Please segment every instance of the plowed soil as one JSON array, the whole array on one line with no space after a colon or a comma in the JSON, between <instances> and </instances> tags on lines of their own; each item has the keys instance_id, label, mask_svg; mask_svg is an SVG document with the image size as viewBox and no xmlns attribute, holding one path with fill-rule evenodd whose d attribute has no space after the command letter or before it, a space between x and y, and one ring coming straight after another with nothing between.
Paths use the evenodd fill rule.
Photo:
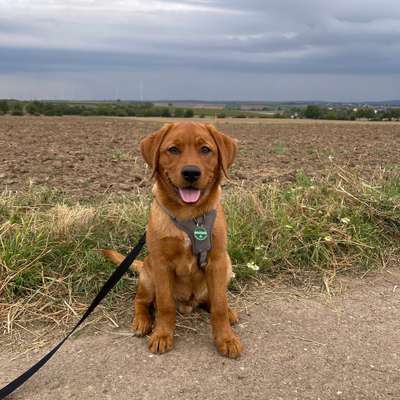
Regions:
<instances>
[{"instance_id":1,"label":"plowed soil","mask_svg":"<svg viewBox=\"0 0 400 400\"><path fill-rule=\"evenodd\" d=\"M146 169L138 150L138 140L162 125L166 119L57 117L0 117L0 189L22 190L31 185L45 185L62 189L71 195L82 196L113 192L126 192L147 186ZM286 120L240 120L228 119L212 121L223 131L238 139L240 150L231 175L232 181L245 181L245 185L261 182L293 180L297 170L302 169L309 175L323 174L331 169L333 164L357 169L368 175L378 167L399 163L400 153L400 123L294 121Z\"/></svg>"}]
</instances>

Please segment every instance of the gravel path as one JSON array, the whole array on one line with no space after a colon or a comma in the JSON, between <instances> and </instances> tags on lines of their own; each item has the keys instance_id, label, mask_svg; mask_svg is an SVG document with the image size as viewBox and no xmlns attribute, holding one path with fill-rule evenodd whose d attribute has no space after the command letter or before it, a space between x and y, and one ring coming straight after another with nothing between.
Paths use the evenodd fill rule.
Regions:
<instances>
[{"instance_id":1,"label":"gravel path","mask_svg":"<svg viewBox=\"0 0 400 400\"><path fill-rule=\"evenodd\" d=\"M236 329L242 337L246 352L238 362L219 357L212 344L208 322L194 322L190 329L178 328L174 351L161 356L152 355L147 350L145 340L128 336L128 326L112 331L83 334L69 341L46 367L11 398L35 400L60 399L275 399L350 399L400 399L400 273L394 270L366 280L353 280L345 282L346 287L341 294L329 299L319 294L308 296L287 288L269 290L265 287L251 290L240 324ZM29 353L10 362L15 355L0 351L0 386L31 365L41 355Z\"/></svg>"}]
</instances>

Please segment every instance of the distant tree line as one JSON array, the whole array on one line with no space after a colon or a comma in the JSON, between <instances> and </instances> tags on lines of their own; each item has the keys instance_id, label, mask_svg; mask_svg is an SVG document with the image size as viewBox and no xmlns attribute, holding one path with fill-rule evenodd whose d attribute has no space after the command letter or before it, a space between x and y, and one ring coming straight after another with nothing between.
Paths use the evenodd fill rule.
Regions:
<instances>
[{"instance_id":1,"label":"distant tree line","mask_svg":"<svg viewBox=\"0 0 400 400\"><path fill-rule=\"evenodd\" d=\"M112 116L125 117L129 116L150 117L175 117L190 118L194 116L193 110L189 108L157 107L152 103L147 102L143 103L124 103L120 102L112 103L74 103L60 102L30 101L0 100L0 115L9 114L19 116L27 115L62 116L66 115L87 116Z\"/></svg>"},{"instance_id":2,"label":"distant tree line","mask_svg":"<svg viewBox=\"0 0 400 400\"><path fill-rule=\"evenodd\" d=\"M400 108L392 108L378 109L366 106L358 108L348 107L324 107L317 105L308 105L302 108L298 107L289 109L283 113L284 117L288 117L329 120L357 120L386 121L400 120Z\"/></svg>"},{"instance_id":3,"label":"distant tree line","mask_svg":"<svg viewBox=\"0 0 400 400\"><path fill-rule=\"evenodd\" d=\"M150 102L132 103L118 101L114 102L68 102L34 101L0 100L0 115L7 114L17 116L29 115L60 116L69 115L74 116L109 116L126 117L130 116L147 117L160 117L191 118L195 115L192 108L174 107L171 103L167 106L157 106ZM374 108L367 106L355 108L351 106L346 107L342 106L326 107L315 104L311 104L304 107L299 106L293 107L275 106L275 108L268 108L269 114L254 112L244 112L236 105L228 104L224 110L218 109L197 109L197 115L201 118L208 116L218 118L232 117L237 118L300 118L330 120L358 120L362 119L376 121L387 121L400 120L400 108Z\"/></svg>"}]
</instances>

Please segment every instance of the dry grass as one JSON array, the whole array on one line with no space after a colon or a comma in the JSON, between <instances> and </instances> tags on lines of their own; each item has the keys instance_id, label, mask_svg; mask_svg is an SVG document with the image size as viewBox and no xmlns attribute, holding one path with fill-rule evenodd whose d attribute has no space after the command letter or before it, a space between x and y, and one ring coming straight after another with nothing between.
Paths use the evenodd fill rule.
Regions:
<instances>
[{"instance_id":1,"label":"dry grass","mask_svg":"<svg viewBox=\"0 0 400 400\"><path fill-rule=\"evenodd\" d=\"M95 218L96 210L94 207L78 205L70 207L64 204L57 204L49 213L49 221L45 221L45 225L50 229L50 233L56 236L63 237L70 235L74 235L78 234L84 230L90 229L91 224ZM43 229L40 226L39 229Z\"/></svg>"},{"instance_id":2,"label":"dry grass","mask_svg":"<svg viewBox=\"0 0 400 400\"><path fill-rule=\"evenodd\" d=\"M143 230L145 225L147 209L146 199L121 197L117 199L109 197L90 204L70 203L60 192L45 189L18 195L7 192L0 197L0 316L2 332L13 335L15 329L26 327L36 323L43 323L59 326L67 326L82 313L91 299L114 268L101 257L95 249L108 246L125 251ZM107 317L104 313L132 283L134 277L126 277L108 299L102 311L103 317Z\"/></svg>"},{"instance_id":3,"label":"dry grass","mask_svg":"<svg viewBox=\"0 0 400 400\"><path fill-rule=\"evenodd\" d=\"M400 177L398 169L379 169L367 182L337 167L329 176L317 181L298 171L295 184L285 185L274 184L261 186L254 194L238 186L226 193L224 201L229 223L229 250L233 260L236 277L232 285L232 296L240 297L250 279L262 282L263 275L287 280L302 285L319 283L328 292L337 275L347 273L362 276L370 270L381 269L393 254L399 254L400 218ZM66 327L78 318L114 268L96 252L97 248L110 247L126 252L144 230L150 198L136 195L100 198L81 203L71 200L58 191L44 189L23 194L3 193L0 198L0 328L2 333L13 336L35 324ZM129 302L135 280L133 276L126 276L108 297L93 320L105 319L115 326L118 322L118 304Z\"/></svg>"},{"instance_id":4,"label":"dry grass","mask_svg":"<svg viewBox=\"0 0 400 400\"><path fill-rule=\"evenodd\" d=\"M302 171L298 171L295 184L288 186L266 185L260 188L256 194L238 190L228 198L226 203L231 225L230 230L230 252L237 264L236 275L240 277L260 272L275 276L284 274L298 284L304 284L307 280L314 281L317 276L328 291L330 284L338 273L364 274L371 268L375 269L399 250L400 220L400 175L397 169L388 170L378 169L368 182L340 168L335 168L334 172L317 182L305 175Z\"/></svg>"}]
</instances>

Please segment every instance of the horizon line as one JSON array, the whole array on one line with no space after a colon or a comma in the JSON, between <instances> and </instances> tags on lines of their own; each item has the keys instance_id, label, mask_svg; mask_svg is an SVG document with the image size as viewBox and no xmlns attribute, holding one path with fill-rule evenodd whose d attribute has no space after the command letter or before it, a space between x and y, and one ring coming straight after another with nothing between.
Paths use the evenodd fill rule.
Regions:
<instances>
[{"instance_id":1,"label":"horizon line","mask_svg":"<svg viewBox=\"0 0 400 400\"><path fill-rule=\"evenodd\" d=\"M299 100L227 100L220 99L222 100L186 99L141 99L143 100L135 99L92 99L89 98L85 99L77 99L65 98L61 99L51 98L33 98L29 99L13 98L0 98L0 101L25 101L70 102L121 102L144 103L200 103L210 103L227 104L225 103L256 104L278 103L282 104L295 103L320 103L343 104L352 104L356 103L358 104L362 103L366 104L371 103L400 103L400 99L369 100L317 100L313 99Z\"/></svg>"}]
</instances>

